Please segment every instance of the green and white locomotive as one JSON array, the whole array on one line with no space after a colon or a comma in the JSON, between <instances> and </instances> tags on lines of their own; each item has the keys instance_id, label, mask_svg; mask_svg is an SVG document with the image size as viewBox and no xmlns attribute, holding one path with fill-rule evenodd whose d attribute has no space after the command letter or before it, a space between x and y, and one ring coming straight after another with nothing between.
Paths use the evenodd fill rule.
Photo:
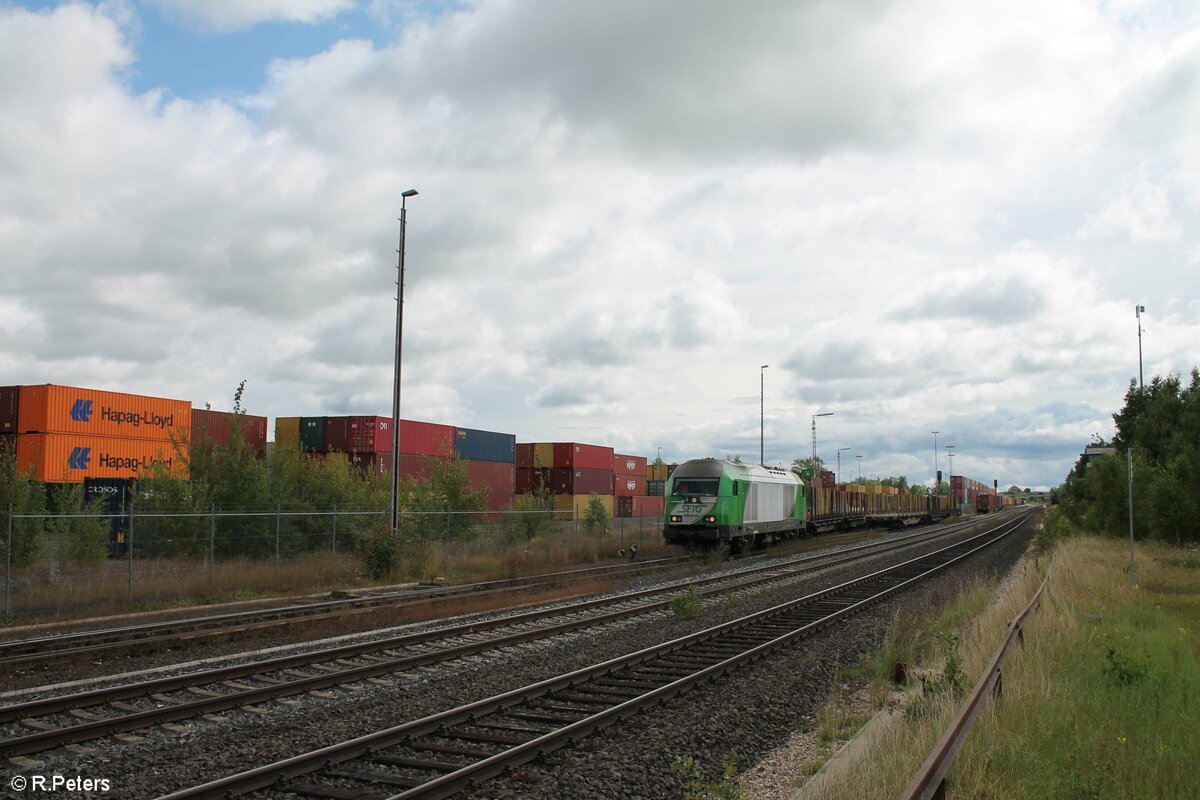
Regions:
<instances>
[{"instance_id":1,"label":"green and white locomotive","mask_svg":"<svg viewBox=\"0 0 1200 800\"><path fill-rule=\"evenodd\" d=\"M806 486L795 471L708 458L688 461L678 466L672 473L665 490L665 537L669 544L698 544L727 547L734 553L746 546L760 546L803 534L807 526Z\"/></svg>"}]
</instances>

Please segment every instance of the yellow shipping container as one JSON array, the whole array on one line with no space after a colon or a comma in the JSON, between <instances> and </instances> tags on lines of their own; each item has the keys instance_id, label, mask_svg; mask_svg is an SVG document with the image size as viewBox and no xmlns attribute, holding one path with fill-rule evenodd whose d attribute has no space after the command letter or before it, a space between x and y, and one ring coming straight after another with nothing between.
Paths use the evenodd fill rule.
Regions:
<instances>
[{"instance_id":1,"label":"yellow shipping container","mask_svg":"<svg viewBox=\"0 0 1200 800\"><path fill-rule=\"evenodd\" d=\"M591 495L555 495L554 500L554 510L558 512L571 513L573 517L582 519L586 514ZM613 514L614 504L614 497L610 495L597 495L611 519Z\"/></svg>"},{"instance_id":2,"label":"yellow shipping container","mask_svg":"<svg viewBox=\"0 0 1200 800\"><path fill-rule=\"evenodd\" d=\"M533 468L545 468L549 469L554 467L554 447L553 443L535 443L533 446Z\"/></svg>"},{"instance_id":3,"label":"yellow shipping container","mask_svg":"<svg viewBox=\"0 0 1200 800\"><path fill-rule=\"evenodd\" d=\"M275 421L275 444L277 449L300 450L299 434L301 417L277 417Z\"/></svg>"}]
</instances>

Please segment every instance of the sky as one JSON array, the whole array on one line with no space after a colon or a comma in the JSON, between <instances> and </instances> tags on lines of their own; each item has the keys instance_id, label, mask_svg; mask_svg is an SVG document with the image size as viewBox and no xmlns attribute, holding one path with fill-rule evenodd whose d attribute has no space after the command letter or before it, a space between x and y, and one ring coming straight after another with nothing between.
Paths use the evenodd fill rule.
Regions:
<instances>
[{"instance_id":1,"label":"sky","mask_svg":"<svg viewBox=\"0 0 1200 800\"><path fill-rule=\"evenodd\" d=\"M0 1L0 384L56 383L170 397L227 411L242 379L249 412L273 416L391 414L396 266L402 191L419 190L406 204L402 417L514 433L519 441L583 441L671 461L710 456L759 460L779 465L810 454L816 413L818 454L849 478L899 475L928 483L953 445L953 473L1004 486L1057 486L1094 434L1107 439L1139 362L1138 303L1145 377L1193 370L1200 346L1200 5L1176 2L1041 0L794 2L483 0L162 0L68 3Z\"/></svg>"}]
</instances>

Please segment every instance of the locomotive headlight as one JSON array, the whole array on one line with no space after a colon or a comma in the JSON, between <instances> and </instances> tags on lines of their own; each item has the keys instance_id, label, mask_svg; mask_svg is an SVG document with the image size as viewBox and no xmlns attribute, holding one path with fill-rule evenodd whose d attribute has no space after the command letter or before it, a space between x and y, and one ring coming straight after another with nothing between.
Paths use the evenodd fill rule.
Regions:
<instances>
[{"instance_id":1,"label":"locomotive headlight","mask_svg":"<svg viewBox=\"0 0 1200 800\"><path fill-rule=\"evenodd\" d=\"M716 520L715 516L711 515L705 518L707 522L711 523L715 523L717 521Z\"/></svg>"},{"instance_id":2,"label":"locomotive headlight","mask_svg":"<svg viewBox=\"0 0 1200 800\"><path fill-rule=\"evenodd\" d=\"M669 520L673 523L677 523L682 521L680 516L678 515L672 515Z\"/></svg>"}]
</instances>

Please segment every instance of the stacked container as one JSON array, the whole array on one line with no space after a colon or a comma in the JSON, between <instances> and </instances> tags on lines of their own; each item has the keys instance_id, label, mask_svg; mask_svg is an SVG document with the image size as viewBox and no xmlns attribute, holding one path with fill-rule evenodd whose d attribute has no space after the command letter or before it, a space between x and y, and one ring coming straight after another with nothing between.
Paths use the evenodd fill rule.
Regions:
<instances>
[{"instance_id":1,"label":"stacked container","mask_svg":"<svg viewBox=\"0 0 1200 800\"><path fill-rule=\"evenodd\" d=\"M575 442L527 443L516 446L516 492L525 493L548 489L554 496L554 510L580 515L585 513L590 495L595 494L600 496L611 517L618 509L615 502L614 453L612 448ZM630 469L636 472L639 467L639 457L631 457L633 462ZM641 479L644 484L645 459L640 459ZM627 491L635 491L642 487L635 482L634 488Z\"/></svg>"},{"instance_id":2,"label":"stacked container","mask_svg":"<svg viewBox=\"0 0 1200 800\"><path fill-rule=\"evenodd\" d=\"M474 429L456 428L454 441L455 455L467 463L469 482L473 489L486 491L485 506L491 513L509 508L513 505L515 489L515 466L516 452L515 435ZM531 450L526 453L531 456Z\"/></svg>"},{"instance_id":3,"label":"stacked container","mask_svg":"<svg viewBox=\"0 0 1200 800\"><path fill-rule=\"evenodd\" d=\"M20 390L18 386L0 387L0 452L15 452L19 405Z\"/></svg>"},{"instance_id":4,"label":"stacked container","mask_svg":"<svg viewBox=\"0 0 1200 800\"><path fill-rule=\"evenodd\" d=\"M19 387L16 402L16 449L18 470L32 473L35 480L51 483L76 483L88 478L132 478L159 464L172 475L187 477L184 454L190 442L191 404L185 401L47 384ZM5 407L12 411L10 386Z\"/></svg>"},{"instance_id":5,"label":"stacked container","mask_svg":"<svg viewBox=\"0 0 1200 800\"><path fill-rule=\"evenodd\" d=\"M191 413L191 424L190 445L193 453L202 448L214 446L229 447L236 431L242 438L247 446L260 457L265 457L267 425L267 417L192 408Z\"/></svg>"}]
</instances>

